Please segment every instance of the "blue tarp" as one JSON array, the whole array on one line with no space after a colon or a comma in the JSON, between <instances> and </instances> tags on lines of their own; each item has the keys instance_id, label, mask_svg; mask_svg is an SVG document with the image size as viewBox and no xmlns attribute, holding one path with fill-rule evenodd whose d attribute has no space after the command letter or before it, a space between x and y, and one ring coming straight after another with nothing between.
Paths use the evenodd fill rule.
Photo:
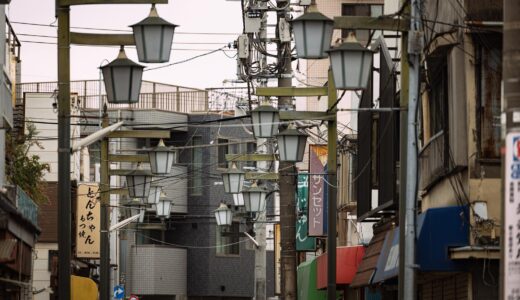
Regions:
<instances>
[{"instance_id":1,"label":"blue tarp","mask_svg":"<svg viewBox=\"0 0 520 300\"><path fill-rule=\"evenodd\" d=\"M419 266L419 270L425 272L439 272L464 271L464 264L450 259L449 254L449 248L467 246L469 243L469 219L468 208L464 206L457 206L453 207L431 208L417 217L417 241L416 262ZM372 284L378 282L389 279L398 275L399 247L399 226L387 233L377 265L376 272L372 280Z\"/></svg>"}]
</instances>

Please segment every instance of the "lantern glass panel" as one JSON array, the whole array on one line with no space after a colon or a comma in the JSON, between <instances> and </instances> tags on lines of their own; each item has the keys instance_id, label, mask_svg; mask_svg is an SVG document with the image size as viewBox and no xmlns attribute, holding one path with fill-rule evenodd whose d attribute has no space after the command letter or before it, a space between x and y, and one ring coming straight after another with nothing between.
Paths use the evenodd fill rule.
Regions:
<instances>
[{"instance_id":1,"label":"lantern glass panel","mask_svg":"<svg viewBox=\"0 0 520 300\"><path fill-rule=\"evenodd\" d=\"M171 210L171 201L167 200L161 200L156 204L157 212L157 216L160 217L169 217Z\"/></svg>"},{"instance_id":2,"label":"lantern glass panel","mask_svg":"<svg viewBox=\"0 0 520 300\"><path fill-rule=\"evenodd\" d=\"M233 194L234 205L237 206L244 206L244 198L242 193L236 193L238 194Z\"/></svg>"},{"instance_id":3,"label":"lantern glass panel","mask_svg":"<svg viewBox=\"0 0 520 300\"><path fill-rule=\"evenodd\" d=\"M328 57L327 51L330 49L333 31L333 22L317 21L306 20L307 21L293 22L293 29L295 37L297 54L299 58L312 59L319 59Z\"/></svg>"},{"instance_id":4,"label":"lantern glass panel","mask_svg":"<svg viewBox=\"0 0 520 300\"><path fill-rule=\"evenodd\" d=\"M371 70L373 53L367 51L334 51L330 53L330 57L336 88L341 89L355 90L358 89L366 89L368 82L368 78Z\"/></svg>"},{"instance_id":5,"label":"lantern glass panel","mask_svg":"<svg viewBox=\"0 0 520 300\"><path fill-rule=\"evenodd\" d=\"M279 118L279 114L274 111L253 111L251 114L252 118L254 134L256 138L269 138L275 135L278 129Z\"/></svg>"},{"instance_id":6,"label":"lantern glass panel","mask_svg":"<svg viewBox=\"0 0 520 300\"><path fill-rule=\"evenodd\" d=\"M152 173L157 174L169 174L171 171L172 165L175 155L173 151L155 151L151 150L149 153L150 163Z\"/></svg>"},{"instance_id":7,"label":"lantern glass panel","mask_svg":"<svg viewBox=\"0 0 520 300\"><path fill-rule=\"evenodd\" d=\"M130 197L135 198L146 198L149 196L151 180L151 177L146 175L127 175L126 177L129 194Z\"/></svg>"},{"instance_id":8,"label":"lantern glass panel","mask_svg":"<svg viewBox=\"0 0 520 300\"><path fill-rule=\"evenodd\" d=\"M162 191L162 187L160 186L151 186L150 189L149 195L147 199L147 204L155 204L159 202L160 196Z\"/></svg>"},{"instance_id":9,"label":"lantern glass panel","mask_svg":"<svg viewBox=\"0 0 520 300\"><path fill-rule=\"evenodd\" d=\"M252 191L248 192L244 192L243 194L244 196L245 208L247 212L260 212L264 210L265 208L265 204L266 192L260 191Z\"/></svg>"}]
</instances>

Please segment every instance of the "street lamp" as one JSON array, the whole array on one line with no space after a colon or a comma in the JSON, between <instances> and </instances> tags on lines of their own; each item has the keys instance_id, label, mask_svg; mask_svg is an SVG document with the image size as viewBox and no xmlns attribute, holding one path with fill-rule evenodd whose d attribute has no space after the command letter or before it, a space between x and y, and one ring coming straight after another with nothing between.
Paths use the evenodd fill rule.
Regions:
<instances>
[{"instance_id":1,"label":"street lamp","mask_svg":"<svg viewBox=\"0 0 520 300\"><path fill-rule=\"evenodd\" d=\"M328 51L330 58L334 80L337 89L351 90L366 89L368 82L368 78L372 67L373 51L370 50L362 46L355 37L354 33L350 32L346 41L339 46Z\"/></svg>"},{"instance_id":2,"label":"street lamp","mask_svg":"<svg viewBox=\"0 0 520 300\"><path fill-rule=\"evenodd\" d=\"M172 201L166 197L166 196L163 192L160 199L156 205L156 213L158 217L164 217L169 218L171 210Z\"/></svg>"},{"instance_id":3,"label":"street lamp","mask_svg":"<svg viewBox=\"0 0 520 300\"><path fill-rule=\"evenodd\" d=\"M276 133L278 129L279 117L279 113L277 109L267 104L263 104L251 111L252 126L253 124L253 131L255 138L269 138L273 137Z\"/></svg>"},{"instance_id":4,"label":"street lamp","mask_svg":"<svg viewBox=\"0 0 520 300\"><path fill-rule=\"evenodd\" d=\"M134 62L127 57L122 45L118 57L107 65L101 67L103 75L104 83L107 95L107 100L109 103L120 104L129 104L139 102L139 95L141 87L142 77L144 67Z\"/></svg>"},{"instance_id":5,"label":"street lamp","mask_svg":"<svg viewBox=\"0 0 520 300\"><path fill-rule=\"evenodd\" d=\"M232 223L232 212L229 208L225 203L221 202L220 206L214 211L215 216L218 227L219 226L231 225Z\"/></svg>"},{"instance_id":6,"label":"street lamp","mask_svg":"<svg viewBox=\"0 0 520 300\"><path fill-rule=\"evenodd\" d=\"M277 141L279 153L279 160L287 162L301 162L303 159L305 151L306 143L308 135L299 131L291 125L287 129L277 135Z\"/></svg>"},{"instance_id":7,"label":"street lamp","mask_svg":"<svg viewBox=\"0 0 520 300\"><path fill-rule=\"evenodd\" d=\"M162 187L157 185L151 185L150 188L149 197L148 195L146 203L150 205L156 204L159 202L162 191Z\"/></svg>"},{"instance_id":8,"label":"street lamp","mask_svg":"<svg viewBox=\"0 0 520 300\"><path fill-rule=\"evenodd\" d=\"M148 17L136 24L132 25L134 38L137 50L138 58L140 62L149 63L159 63L168 62L170 57L172 43L175 29L178 25L170 23L159 17L154 3Z\"/></svg>"},{"instance_id":9,"label":"street lamp","mask_svg":"<svg viewBox=\"0 0 520 300\"><path fill-rule=\"evenodd\" d=\"M256 183L253 183L250 188L242 191L243 199L244 197L245 208L246 212L254 213L261 212L265 209L265 203L267 192L264 188L258 187Z\"/></svg>"},{"instance_id":10,"label":"street lamp","mask_svg":"<svg viewBox=\"0 0 520 300\"><path fill-rule=\"evenodd\" d=\"M298 58L309 59L320 59L328 57L327 52L330 48L332 38L334 22L333 20L318 12L308 12L297 18L291 22L293 28L295 44Z\"/></svg>"},{"instance_id":11,"label":"street lamp","mask_svg":"<svg viewBox=\"0 0 520 300\"><path fill-rule=\"evenodd\" d=\"M225 192L228 193L236 194L241 192L242 191L243 183L245 176L245 172L240 170L236 167L235 163L232 163L232 166L227 171L222 173L222 178L224 185Z\"/></svg>"},{"instance_id":12,"label":"street lamp","mask_svg":"<svg viewBox=\"0 0 520 300\"><path fill-rule=\"evenodd\" d=\"M126 179L129 195L132 198L148 198L150 191L150 187L152 179L153 178L151 172L139 168L126 174Z\"/></svg>"},{"instance_id":13,"label":"street lamp","mask_svg":"<svg viewBox=\"0 0 520 300\"><path fill-rule=\"evenodd\" d=\"M157 175L166 174L170 174L173 162L175 157L175 153L170 147L166 147L163 140L161 139L156 147L151 149L148 153L152 173Z\"/></svg>"}]
</instances>

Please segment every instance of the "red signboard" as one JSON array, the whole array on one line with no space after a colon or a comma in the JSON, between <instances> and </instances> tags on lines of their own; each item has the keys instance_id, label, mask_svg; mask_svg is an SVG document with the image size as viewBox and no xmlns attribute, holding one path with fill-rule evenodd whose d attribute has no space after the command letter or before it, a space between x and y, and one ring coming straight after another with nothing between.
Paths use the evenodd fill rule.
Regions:
<instances>
[{"instance_id":1,"label":"red signboard","mask_svg":"<svg viewBox=\"0 0 520 300\"><path fill-rule=\"evenodd\" d=\"M351 283L356 273L365 253L365 246L353 246L351 247L338 247L336 250L336 285L345 285ZM320 289L327 288L327 252L317 258L317 288Z\"/></svg>"}]
</instances>

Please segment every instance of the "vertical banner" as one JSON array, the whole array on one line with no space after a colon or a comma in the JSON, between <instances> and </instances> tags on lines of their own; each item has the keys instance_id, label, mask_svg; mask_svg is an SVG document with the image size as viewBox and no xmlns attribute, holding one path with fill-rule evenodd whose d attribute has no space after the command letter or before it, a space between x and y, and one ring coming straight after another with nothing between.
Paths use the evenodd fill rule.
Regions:
<instances>
[{"instance_id":1,"label":"vertical banner","mask_svg":"<svg viewBox=\"0 0 520 300\"><path fill-rule=\"evenodd\" d=\"M327 155L327 145L309 145L309 179L308 214L308 236L315 237L327 236L327 201L326 196L327 186L325 182L326 177L323 175L326 173Z\"/></svg>"},{"instance_id":2,"label":"vertical banner","mask_svg":"<svg viewBox=\"0 0 520 300\"><path fill-rule=\"evenodd\" d=\"M298 176L298 182L296 199L297 203L297 208L298 216L297 214L296 233L296 251L316 251L316 238L308 236L308 214L307 216L308 208L308 200L309 180L308 173L300 173Z\"/></svg>"},{"instance_id":3,"label":"vertical banner","mask_svg":"<svg viewBox=\"0 0 520 300\"><path fill-rule=\"evenodd\" d=\"M79 184L78 189L76 219L76 257L81 258L100 258L100 215L99 184Z\"/></svg>"},{"instance_id":4,"label":"vertical banner","mask_svg":"<svg viewBox=\"0 0 520 300\"><path fill-rule=\"evenodd\" d=\"M505 239L504 260L504 299L520 299L520 133L508 133L506 137L506 154L505 163L506 175L504 189L505 200L504 209Z\"/></svg>"}]
</instances>

